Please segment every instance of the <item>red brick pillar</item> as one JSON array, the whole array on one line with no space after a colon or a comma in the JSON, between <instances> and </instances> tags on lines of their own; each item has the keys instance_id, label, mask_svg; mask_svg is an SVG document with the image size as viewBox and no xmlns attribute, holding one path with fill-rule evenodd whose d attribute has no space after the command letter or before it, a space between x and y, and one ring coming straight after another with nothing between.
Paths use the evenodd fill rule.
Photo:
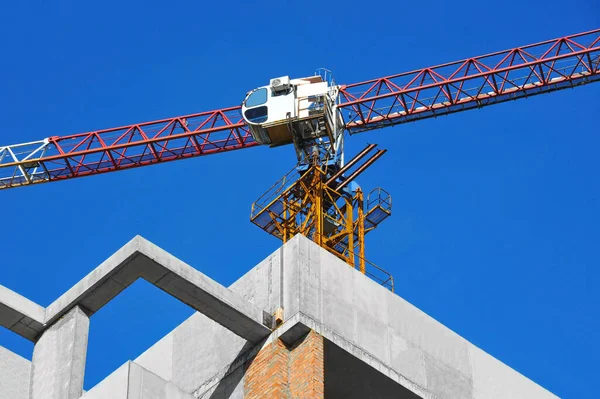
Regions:
<instances>
[{"instance_id":1,"label":"red brick pillar","mask_svg":"<svg viewBox=\"0 0 600 399\"><path fill-rule=\"evenodd\" d=\"M310 333L302 340L293 346L289 356L289 383L290 399L301 399L324 398L324 366L323 337L311 330Z\"/></svg>"},{"instance_id":2,"label":"red brick pillar","mask_svg":"<svg viewBox=\"0 0 600 399\"><path fill-rule=\"evenodd\" d=\"M324 371L323 338L312 330L307 336L288 348L285 344L278 340L265 346L246 367L244 382L245 399L324 399Z\"/></svg>"},{"instance_id":3,"label":"red brick pillar","mask_svg":"<svg viewBox=\"0 0 600 399\"><path fill-rule=\"evenodd\" d=\"M288 350L279 339L274 342L269 344L262 349L252 361L248 364L244 379L244 399L253 398L288 398L288 392L287 384L288 380Z\"/></svg>"}]
</instances>

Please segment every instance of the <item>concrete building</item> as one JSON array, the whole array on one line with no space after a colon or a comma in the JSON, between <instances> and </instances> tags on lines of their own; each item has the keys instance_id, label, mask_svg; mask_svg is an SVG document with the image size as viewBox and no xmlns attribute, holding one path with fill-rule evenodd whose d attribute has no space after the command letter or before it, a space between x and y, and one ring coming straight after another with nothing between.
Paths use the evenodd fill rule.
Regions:
<instances>
[{"instance_id":1,"label":"concrete building","mask_svg":"<svg viewBox=\"0 0 600 399\"><path fill-rule=\"evenodd\" d=\"M219 284L141 237L134 238L49 306L44 308L0 285L0 324L35 343L32 362L0 347L0 399L119 399L332 398L551 399L554 395L475 346L396 295L347 265L303 236L296 236L227 288ZM198 311L135 360L128 361L88 392L82 392L90 317L140 276Z\"/></svg>"}]
</instances>

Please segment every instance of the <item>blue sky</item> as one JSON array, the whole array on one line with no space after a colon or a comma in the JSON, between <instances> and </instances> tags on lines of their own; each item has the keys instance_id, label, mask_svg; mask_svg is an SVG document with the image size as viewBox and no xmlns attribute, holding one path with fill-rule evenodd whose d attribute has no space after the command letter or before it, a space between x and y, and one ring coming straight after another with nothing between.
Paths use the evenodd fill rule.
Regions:
<instances>
[{"instance_id":1,"label":"blue sky","mask_svg":"<svg viewBox=\"0 0 600 399\"><path fill-rule=\"evenodd\" d=\"M367 258L395 274L398 294L507 364L562 397L591 398L597 376L600 287L600 184L598 178L598 84L354 136L347 142L350 155L371 141L390 151L359 180L364 188L383 186L394 198L394 214L367 241ZM568 8L558 1L450 2L283 2L121 2L109 0L103 2L31 1L3 3L0 28L0 118L0 144L9 144L236 105L248 90L267 83L272 76L309 76L317 67L331 68L338 82L350 83L597 28L600 24L600 4L587 0ZM248 222L250 204L295 164L292 147L271 149L264 147L52 184L0 192L2 215L0 283L46 306L136 234L142 235L223 284L229 285L281 244ZM92 318L85 387L89 389L128 359L132 359L190 315L192 310L146 283L138 282ZM30 359L33 345L5 330L0 330L0 344Z\"/></svg>"}]
</instances>

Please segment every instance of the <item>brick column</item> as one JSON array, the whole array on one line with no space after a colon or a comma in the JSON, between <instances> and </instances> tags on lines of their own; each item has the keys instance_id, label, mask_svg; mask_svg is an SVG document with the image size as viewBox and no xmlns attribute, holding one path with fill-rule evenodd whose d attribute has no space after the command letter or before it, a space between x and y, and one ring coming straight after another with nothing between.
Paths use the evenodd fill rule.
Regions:
<instances>
[{"instance_id":1,"label":"brick column","mask_svg":"<svg viewBox=\"0 0 600 399\"><path fill-rule=\"evenodd\" d=\"M323 337L311 330L308 335L293 346L289 356L289 387L291 399L301 399L324 398L324 360Z\"/></svg>"},{"instance_id":2,"label":"brick column","mask_svg":"<svg viewBox=\"0 0 600 399\"><path fill-rule=\"evenodd\" d=\"M82 395L89 326L89 319L79 307L75 307L42 333L34 348L32 362L30 390L30 399L77 399Z\"/></svg>"},{"instance_id":3,"label":"brick column","mask_svg":"<svg viewBox=\"0 0 600 399\"><path fill-rule=\"evenodd\" d=\"M311 330L305 337L289 347L279 340L269 344L262 349L253 360L247 364L244 380L244 399L324 399L324 372L323 337Z\"/></svg>"},{"instance_id":4,"label":"brick column","mask_svg":"<svg viewBox=\"0 0 600 399\"><path fill-rule=\"evenodd\" d=\"M287 398L287 373L288 351L284 344L279 339L274 342L267 344L247 366L244 381L244 398Z\"/></svg>"}]
</instances>

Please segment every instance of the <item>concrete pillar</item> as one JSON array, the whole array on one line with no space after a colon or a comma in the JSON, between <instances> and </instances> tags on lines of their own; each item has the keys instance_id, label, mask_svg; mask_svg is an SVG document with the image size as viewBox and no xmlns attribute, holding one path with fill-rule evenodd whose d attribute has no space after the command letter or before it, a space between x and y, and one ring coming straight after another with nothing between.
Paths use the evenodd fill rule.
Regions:
<instances>
[{"instance_id":1,"label":"concrete pillar","mask_svg":"<svg viewBox=\"0 0 600 399\"><path fill-rule=\"evenodd\" d=\"M79 307L75 307L51 326L44 331L34 347L32 363L30 399L78 399L82 394L89 328L89 319Z\"/></svg>"}]
</instances>

